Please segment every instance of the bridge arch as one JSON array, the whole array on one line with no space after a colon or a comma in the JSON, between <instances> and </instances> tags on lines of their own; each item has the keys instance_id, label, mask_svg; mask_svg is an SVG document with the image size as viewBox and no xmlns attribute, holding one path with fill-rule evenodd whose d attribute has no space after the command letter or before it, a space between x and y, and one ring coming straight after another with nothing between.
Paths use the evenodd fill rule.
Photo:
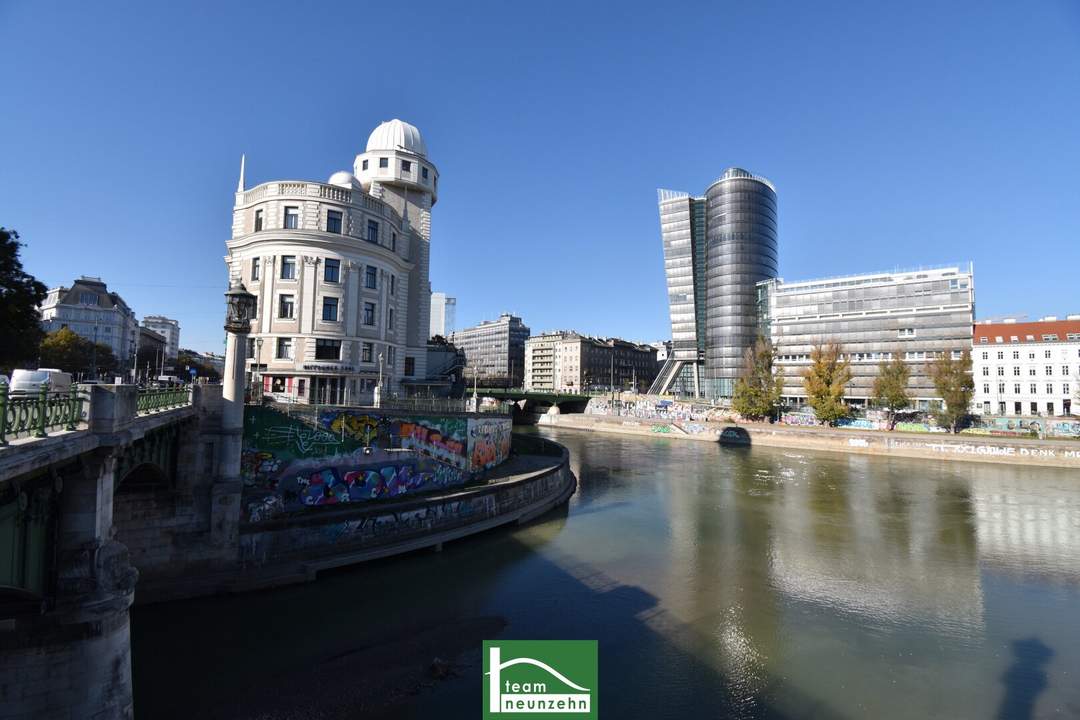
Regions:
<instances>
[{"instance_id":1,"label":"bridge arch","mask_svg":"<svg viewBox=\"0 0 1080 720\"><path fill-rule=\"evenodd\" d=\"M117 490L131 491L153 487L162 487L170 484L170 473L158 464L153 462L143 462L126 470L125 474L119 478L116 484Z\"/></svg>"}]
</instances>

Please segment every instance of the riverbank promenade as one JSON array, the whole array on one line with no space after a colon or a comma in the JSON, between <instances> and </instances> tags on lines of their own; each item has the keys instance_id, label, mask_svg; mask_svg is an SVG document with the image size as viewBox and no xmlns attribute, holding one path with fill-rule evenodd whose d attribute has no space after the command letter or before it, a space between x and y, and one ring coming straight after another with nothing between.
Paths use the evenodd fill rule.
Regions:
<instances>
[{"instance_id":1,"label":"riverbank promenade","mask_svg":"<svg viewBox=\"0 0 1080 720\"><path fill-rule=\"evenodd\" d=\"M539 419L542 426L613 434L664 437L687 440L903 457L1001 463L1039 466L1080 468L1080 441L1060 439L1043 440L959 434L914 432L799 426L776 423L728 423L709 421L685 421L599 415L548 415Z\"/></svg>"}]
</instances>

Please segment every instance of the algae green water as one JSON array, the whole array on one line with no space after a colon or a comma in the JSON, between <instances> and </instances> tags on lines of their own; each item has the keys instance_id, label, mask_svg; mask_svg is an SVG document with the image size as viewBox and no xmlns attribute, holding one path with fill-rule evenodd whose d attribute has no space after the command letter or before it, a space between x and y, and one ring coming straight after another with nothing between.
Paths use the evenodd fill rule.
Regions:
<instances>
[{"instance_id":1,"label":"algae green water","mask_svg":"<svg viewBox=\"0 0 1080 720\"><path fill-rule=\"evenodd\" d=\"M476 718L481 710L480 639L597 638L600 650L599 714L606 718L788 717L793 718L1019 718L1080 715L1080 478L1075 471L970 463L906 460L764 448L732 449L675 440L542 431L567 446L581 486L567 508L524 527L499 530L430 551L331 573L313 584L241 596L197 600L135 609L132 627L137 718L258 718L299 717ZM449 677L433 679L427 669L434 656L449 661Z\"/></svg>"}]
</instances>

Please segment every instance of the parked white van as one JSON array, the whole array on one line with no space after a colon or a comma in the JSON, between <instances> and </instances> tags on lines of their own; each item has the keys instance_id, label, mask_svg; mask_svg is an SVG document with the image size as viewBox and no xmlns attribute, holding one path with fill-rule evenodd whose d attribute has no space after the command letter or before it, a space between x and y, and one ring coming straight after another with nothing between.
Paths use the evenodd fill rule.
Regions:
<instances>
[{"instance_id":1,"label":"parked white van","mask_svg":"<svg viewBox=\"0 0 1080 720\"><path fill-rule=\"evenodd\" d=\"M34 394L39 393L43 383L47 383L48 392L66 392L70 390L71 382L71 374L58 369L48 368L42 368L35 370L15 369L12 374L9 390L11 393Z\"/></svg>"}]
</instances>

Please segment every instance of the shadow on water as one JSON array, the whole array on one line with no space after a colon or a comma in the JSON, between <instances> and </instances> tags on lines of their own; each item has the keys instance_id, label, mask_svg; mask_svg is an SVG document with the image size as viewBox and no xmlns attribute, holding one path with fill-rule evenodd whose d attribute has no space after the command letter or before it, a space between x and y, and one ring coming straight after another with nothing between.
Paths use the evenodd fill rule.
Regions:
<instances>
[{"instance_id":1,"label":"shadow on water","mask_svg":"<svg viewBox=\"0 0 1080 720\"><path fill-rule=\"evenodd\" d=\"M1038 697L1048 686L1048 677L1044 668L1054 654L1053 650L1036 637L1012 642L1013 661L1002 678L1006 691L997 715L998 720L1025 720L1033 717L1034 706Z\"/></svg>"},{"instance_id":2,"label":"shadow on water","mask_svg":"<svg viewBox=\"0 0 1080 720\"><path fill-rule=\"evenodd\" d=\"M780 688L757 667L744 671L754 678L733 680L718 668L716 641L672 617L652 594L639 587L618 582L594 566L544 550L566 521L565 511L541 518L522 528L497 531L448 545L442 553L421 553L328 574L311 584L257 593L136 608L133 623L137 718L226 718L270 720L289 718L475 718L481 705L481 642L485 639L598 639L600 649L599 705L605 717L636 718L718 717L784 718L769 700ZM793 701L800 717L839 718L816 700L792 698L793 688L784 686L785 705ZM450 662L451 678L434 681L427 672L436 656Z\"/></svg>"}]
</instances>

